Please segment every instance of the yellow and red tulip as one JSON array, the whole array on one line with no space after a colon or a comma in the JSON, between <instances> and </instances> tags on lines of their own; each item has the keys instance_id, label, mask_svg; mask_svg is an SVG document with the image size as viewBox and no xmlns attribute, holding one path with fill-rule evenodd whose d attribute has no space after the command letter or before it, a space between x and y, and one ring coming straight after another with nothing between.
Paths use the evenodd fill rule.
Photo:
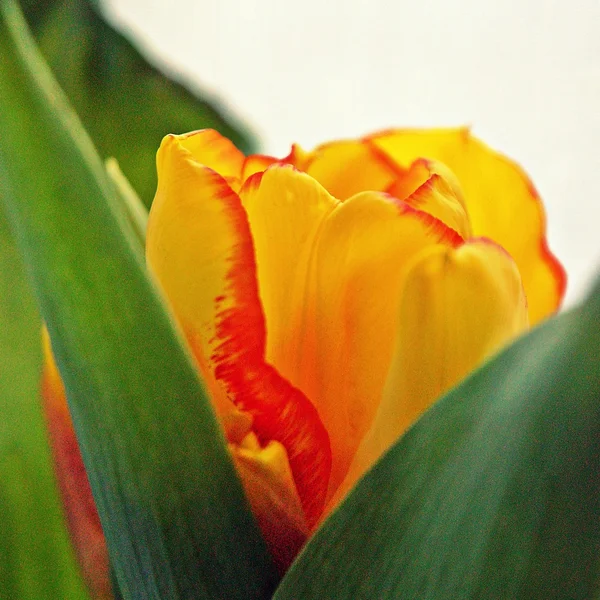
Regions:
<instances>
[{"instance_id":1,"label":"yellow and red tulip","mask_svg":"<svg viewBox=\"0 0 600 600\"><path fill-rule=\"evenodd\" d=\"M566 281L561 267L546 246L543 209L531 182L514 163L490 150L465 129L382 132L356 141L333 142L307 153L295 145L288 157L246 156L211 129L165 138L157 155L159 182L147 231L147 260L189 345L221 421L237 471L272 554L281 571L287 567L310 534L376 460L432 402L514 337L558 309ZM65 405L64 392L48 351L44 391L57 468L73 534L96 595L107 593L107 561L89 489Z\"/></svg>"}]
</instances>

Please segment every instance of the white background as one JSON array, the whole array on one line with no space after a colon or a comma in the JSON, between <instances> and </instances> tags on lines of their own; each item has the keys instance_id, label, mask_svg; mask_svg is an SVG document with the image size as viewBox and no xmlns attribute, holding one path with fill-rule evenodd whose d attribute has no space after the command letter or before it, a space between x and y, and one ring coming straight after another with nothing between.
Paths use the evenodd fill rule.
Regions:
<instances>
[{"instance_id":1,"label":"white background","mask_svg":"<svg viewBox=\"0 0 600 600\"><path fill-rule=\"evenodd\" d=\"M223 101L257 133L266 152L286 155L293 140L308 148L327 139L358 136L374 130L396 126L472 125L474 133L496 148L518 160L531 175L547 206L550 246L566 266L569 276L568 305L582 297L600 266L600 0L415 0L398 2L378 0L106 0L107 14L119 27L133 33L144 51L155 64L166 65L185 81Z\"/></svg>"}]
</instances>

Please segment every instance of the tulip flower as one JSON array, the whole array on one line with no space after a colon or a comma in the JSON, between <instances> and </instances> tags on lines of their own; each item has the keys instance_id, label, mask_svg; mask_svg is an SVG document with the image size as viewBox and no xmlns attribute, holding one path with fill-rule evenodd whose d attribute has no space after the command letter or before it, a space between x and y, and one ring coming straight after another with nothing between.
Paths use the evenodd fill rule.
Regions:
<instances>
[{"instance_id":1,"label":"tulip flower","mask_svg":"<svg viewBox=\"0 0 600 600\"><path fill-rule=\"evenodd\" d=\"M284 160L260 155L244 156L233 144L210 129L164 139L157 156L159 182L148 225L146 260L189 346L221 422L233 460L252 509L277 566L285 571L309 536L370 467L436 399L511 340L558 309L566 286L563 270L546 245L543 207L531 182L515 164L485 146L466 129L387 131L358 140L329 143L307 153L295 145ZM66 406L62 386L47 343L44 395L55 460L71 531L89 582L97 597L108 596L107 560L99 524Z\"/></svg>"}]
</instances>

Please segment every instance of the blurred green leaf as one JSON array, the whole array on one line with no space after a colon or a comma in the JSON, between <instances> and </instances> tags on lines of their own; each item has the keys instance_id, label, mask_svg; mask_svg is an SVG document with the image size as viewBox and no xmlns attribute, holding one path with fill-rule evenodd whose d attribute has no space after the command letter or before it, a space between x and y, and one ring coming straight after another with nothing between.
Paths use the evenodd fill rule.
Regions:
<instances>
[{"instance_id":1,"label":"blurred green leaf","mask_svg":"<svg viewBox=\"0 0 600 600\"><path fill-rule=\"evenodd\" d=\"M121 592L125 599L191 598L206 599L267 598L277 579L270 558L248 507L207 396L188 355L148 277L133 232L119 205L100 159L35 48L16 4L11 0L0 0L0 195L32 280L67 392L69 405Z\"/></svg>"},{"instance_id":2,"label":"blurred green leaf","mask_svg":"<svg viewBox=\"0 0 600 600\"><path fill-rule=\"evenodd\" d=\"M489 363L433 406L364 478L342 506L321 528L282 582L275 599L417 599L421 600L540 599L582 600L597 597L600 567L600 284L584 306L546 322Z\"/></svg>"},{"instance_id":3,"label":"blurred green leaf","mask_svg":"<svg viewBox=\"0 0 600 600\"><path fill-rule=\"evenodd\" d=\"M16 250L3 211L0 210L0 412L0 571L0 598L14 600L55 600L61 598L83 600L87 597L66 531L51 463L39 393L40 370L41 366L40 319L26 279L21 259Z\"/></svg>"},{"instance_id":4,"label":"blurred green leaf","mask_svg":"<svg viewBox=\"0 0 600 600\"><path fill-rule=\"evenodd\" d=\"M42 52L60 85L67 95L103 158L114 156L144 202L149 206L156 189L155 155L163 136L168 133L179 133L204 128L215 128L246 152L253 149L249 134L212 99L198 93L193 93L149 64L127 39L104 20L97 1L84 0L24 0L23 9Z\"/></svg>"}]
</instances>

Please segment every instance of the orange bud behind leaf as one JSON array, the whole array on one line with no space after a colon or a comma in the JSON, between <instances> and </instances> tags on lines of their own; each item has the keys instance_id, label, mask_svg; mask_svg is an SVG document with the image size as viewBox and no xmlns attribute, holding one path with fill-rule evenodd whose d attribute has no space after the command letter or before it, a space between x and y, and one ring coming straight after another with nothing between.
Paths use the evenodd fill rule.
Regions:
<instances>
[{"instance_id":1,"label":"orange bud behind leaf","mask_svg":"<svg viewBox=\"0 0 600 600\"><path fill-rule=\"evenodd\" d=\"M47 333L44 329L45 362L42 383L42 393L53 458L67 523L76 553L85 579L93 598L101 600L112 598L108 554L100 522L68 409L64 388L52 356Z\"/></svg>"}]
</instances>

